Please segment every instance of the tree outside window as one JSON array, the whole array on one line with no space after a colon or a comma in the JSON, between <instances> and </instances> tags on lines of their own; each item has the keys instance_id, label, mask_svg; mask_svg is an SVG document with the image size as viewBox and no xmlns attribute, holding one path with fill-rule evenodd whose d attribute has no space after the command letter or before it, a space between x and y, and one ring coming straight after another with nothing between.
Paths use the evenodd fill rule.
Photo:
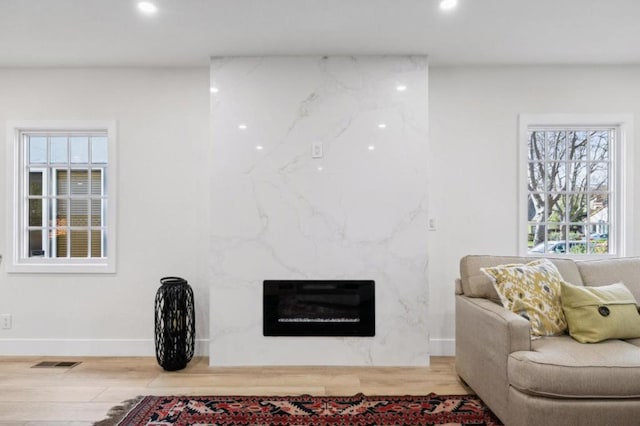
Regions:
<instances>
[{"instance_id":1,"label":"tree outside window","mask_svg":"<svg viewBox=\"0 0 640 426\"><path fill-rule=\"evenodd\" d=\"M611 154L615 138L615 128L530 128L528 132L528 160L527 164L528 206L528 245L531 253L610 254L609 237L613 203Z\"/></svg>"}]
</instances>

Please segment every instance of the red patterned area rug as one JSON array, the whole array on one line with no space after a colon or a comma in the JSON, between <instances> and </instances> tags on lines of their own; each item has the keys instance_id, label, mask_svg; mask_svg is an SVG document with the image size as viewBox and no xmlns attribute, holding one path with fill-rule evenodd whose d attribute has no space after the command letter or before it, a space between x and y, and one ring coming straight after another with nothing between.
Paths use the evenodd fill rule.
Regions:
<instances>
[{"instance_id":1,"label":"red patterned area rug","mask_svg":"<svg viewBox=\"0 0 640 426\"><path fill-rule=\"evenodd\" d=\"M146 396L120 419L105 420L95 425L144 426L161 426L170 425L193 426L197 425L234 426L265 425L280 426L372 426L475 425L497 426L502 424L479 398L470 395L440 396L433 394L425 396L367 396L359 394L351 397L318 397L306 395L293 397L199 396Z\"/></svg>"}]
</instances>

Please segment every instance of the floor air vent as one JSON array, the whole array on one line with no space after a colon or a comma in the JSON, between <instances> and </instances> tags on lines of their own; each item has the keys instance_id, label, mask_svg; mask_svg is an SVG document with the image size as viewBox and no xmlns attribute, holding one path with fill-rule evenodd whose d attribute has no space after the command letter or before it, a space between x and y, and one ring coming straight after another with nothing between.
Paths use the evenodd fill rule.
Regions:
<instances>
[{"instance_id":1,"label":"floor air vent","mask_svg":"<svg viewBox=\"0 0 640 426\"><path fill-rule=\"evenodd\" d=\"M82 362L64 361L43 361L31 367L34 368L72 368L80 364Z\"/></svg>"}]
</instances>

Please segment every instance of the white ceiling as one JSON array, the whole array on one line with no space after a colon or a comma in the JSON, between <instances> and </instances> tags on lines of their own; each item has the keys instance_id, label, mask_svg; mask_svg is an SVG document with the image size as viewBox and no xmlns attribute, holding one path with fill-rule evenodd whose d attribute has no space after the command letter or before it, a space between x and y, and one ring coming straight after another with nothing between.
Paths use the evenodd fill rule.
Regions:
<instances>
[{"instance_id":1,"label":"white ceiling","mask_svg":"<svg viewBox=\"0 0 640 426\"><path fill-rule=\"evenodd\" d=\"M456 12L444 14L438 10L438 0L156 0L160 11L153 17L141 16L135 8L136 0L0 0L0 66L205 66L212 55L429 54L431 64L640 64L640 0L461 0Z\"/></svg>"}]
</instances>

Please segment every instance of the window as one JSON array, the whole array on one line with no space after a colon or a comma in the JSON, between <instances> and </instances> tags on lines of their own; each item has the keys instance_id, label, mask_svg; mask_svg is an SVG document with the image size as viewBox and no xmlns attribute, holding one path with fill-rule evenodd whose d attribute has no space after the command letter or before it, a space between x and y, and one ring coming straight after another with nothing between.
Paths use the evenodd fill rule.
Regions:
<instances>
[{"instance_id":1,"label":"window","mask_svg":"<svg viewBox=\"0 0 640 426\"><path fill-rule=\"evenodd\" d=\"M115 272L115 210L114 183L115 134L113 125L99 127L89 126L49 126L28 124L11 126L13 148L13 162L12 172L14 202L12 228L14 239L11 272Z\"/></svg>"},{"instance_id":2,"label":"window","mask_svg":"<svg viewBox=\"0 0 640 426\"><path fill-rule=\"evenodd\" d=\"M630 169L624 162L625 157L631 159L625 142L630 132L630 118L558 116L522 116L520 132L523 165L521 173L521 205L520 232L521 236L520 248L521 254L546 255L596 256L623 255L628 250L630 241L625 238L625 231L628 227L626 211Z\"/></svg>"}]
</instances>

